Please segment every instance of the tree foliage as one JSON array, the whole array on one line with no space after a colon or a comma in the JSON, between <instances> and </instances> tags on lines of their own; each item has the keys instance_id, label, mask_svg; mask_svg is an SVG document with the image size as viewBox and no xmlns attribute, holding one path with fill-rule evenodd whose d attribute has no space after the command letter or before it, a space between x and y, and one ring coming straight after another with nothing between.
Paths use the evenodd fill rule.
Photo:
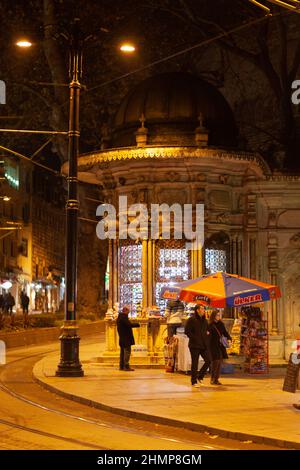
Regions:
<instances>
[{"instance_id":1,"label":"tree foliage","mask_svg":"<svg viewBox=\"0 0 300 470\"><path fill-rule=\"evenodd\" d=\"M236 108L244 110L240 116L242 137L248 142L247 148L261 151L271 165L291 168L297 166L297 155L300 139L294 107L291 102L291 84L298 76L300 60L299 16L274 8L274 16L235 34L227 34L208 47L201 47L136 73L134 71L182 49L226 32L239 25L260 18L263 12L244 0L114 0L84 0L75 1L59 0L40 0L18 1L1 0L0 12L6 26L1 33L1 54L0 58L1 78L7 82L8 104L0 109L2 127L66 130L68 123L68 88L62 84L68 84L68 42L60 35L69 31L72 18L80 16L83 36L90 39L85 42L83 88L81 103L81 151L86 152L100 147L102 126L110 122L121 98L134 84L148 75L168 70L185 70L197 73L221 88ZM32 155L48 138L42 137L2 135L1 140L25 154ZM55 154L62 163L66 158L66 138L56 136L40 153L40 158L51 160ZM257 122L253 119L245 126L242 121L249 118L242 102L255 102L263 108L270 101L270 117L263 122ZM133 57L121 57L117 47L121 39L133 39L138 45L138 53ZM31 51L17 51L12 42L21 34L34 37L35 45ZM264 83L266 91L265 97L258 92L255 100L255 87L247 87L252 71L258 82ZM252 134L264 135L263 143L255 147L248 138L249 128ZM239 94L233 90L233 80L244 91ZM126 78L115 79L131 72Z\"/></svg>"}]
</instances>

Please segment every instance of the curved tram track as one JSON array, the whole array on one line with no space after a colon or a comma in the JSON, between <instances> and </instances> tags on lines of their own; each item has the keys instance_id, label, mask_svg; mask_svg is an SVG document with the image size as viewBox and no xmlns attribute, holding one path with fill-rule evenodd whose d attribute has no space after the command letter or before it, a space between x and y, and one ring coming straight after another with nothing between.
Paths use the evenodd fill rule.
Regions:
<instances>
[{"instance_id":1,"label":"curved tram track","mask_svg":"<svg viewBox=\"0 0 300 470\"><path fill-rule=\"evenodd\" d=\"M80 404L54 394L44 389L33 380L32 369L35 363L45 355L57 350L57 343L55 347L50 345L44 346L37 346L9 351L8 356L9 362L4 366L0 366L0 449L53 449L127 450L131 449L144 450L148 449L155 450L215 450L238 449L248 450L255 449L271 449L272 447L220 438L215 438L212 442L212 437L204 433L199 433L180 428L176 428L128 418ZM95 343L96 339L89 339L82 343Z\"/></svg>"}]
</instances>

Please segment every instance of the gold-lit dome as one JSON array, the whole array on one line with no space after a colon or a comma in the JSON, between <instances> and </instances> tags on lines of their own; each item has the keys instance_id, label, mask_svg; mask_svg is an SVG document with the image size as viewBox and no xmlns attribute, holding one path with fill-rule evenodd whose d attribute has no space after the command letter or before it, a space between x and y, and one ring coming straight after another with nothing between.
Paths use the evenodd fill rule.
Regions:
<instances>
[{"instance_id":1,"label":"gold-lit dome","mask_svg":"<svg viewBox=\"0 0 300 470\"><path fill-rule=\"evenodd\" d=\"M114 130L112 138L112 147L135 146L135 133L141 125L140 119L144 114L145 120L145 126L148 130L148 145L195 145L195 130L199 124L199 117L202 116L204 125L207 129L209 134L208 145L222 147L235 147L237 138L237 130L232 111L224 97L215 87L196 76L186 73L166 73L151 77L143 81L127 94L121 103L114 120Z\"/></svg>"}]
</instances>

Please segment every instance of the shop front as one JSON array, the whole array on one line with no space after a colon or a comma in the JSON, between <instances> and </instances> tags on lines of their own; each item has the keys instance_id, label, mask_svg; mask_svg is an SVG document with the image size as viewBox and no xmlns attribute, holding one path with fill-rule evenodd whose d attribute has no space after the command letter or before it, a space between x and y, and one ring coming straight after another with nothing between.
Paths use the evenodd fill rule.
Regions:
<instances>
[{"instance_id":1,"label":"shop front","mask_svg":"<svg viewBox=\"0 0 300 470\"><path fill-rule=\"evenodd\" d=\"M48 277L46 278L42 278L36 279L30 283L30 296L31 313L54 313L58 311L64 295L64 287L63 280L55 280L52 278Z\"/></svg>"}]
</instances>

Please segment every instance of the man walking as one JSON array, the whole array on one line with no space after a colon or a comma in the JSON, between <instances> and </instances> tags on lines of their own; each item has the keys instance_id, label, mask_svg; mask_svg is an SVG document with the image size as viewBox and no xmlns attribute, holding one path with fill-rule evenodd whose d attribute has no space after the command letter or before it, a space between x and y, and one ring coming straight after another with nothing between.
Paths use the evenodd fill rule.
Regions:
<instances>
[{"instance_id":1,"label":"man walking","mask_svg":"<svg viewBox=\"0 0 300 470\"><path fill-rule=\"evenodd\" d=\"M134 338L133 334L132 329L141 325L136 322L131 322L128 317L130 311L128 307L124 306L121 313L120 311L117 321L117 330L119 335L120 357L120 364L119 369L125 371L134 371L129 364L131 352L131 346L135 344Z\"/></svg>"},{"instance_id":2,"label":"man walking","mask_svg":"<svg viewBox=\"0 0 300 470\"><path fill-rule=\"evenodd\" d=\"M191 383L193 387L199 388L199 386L202 382L211 362L208 346L208 324L205 313L205 309L203 305L197 305L194 309L194 315L187 320L185 328L185 333L189 338L189 348L191 355L192 362L191 369ZM200 354L204 361L204 364L198 374L198 365ZM198 379L199 384L197 382Z\"/></svg>"}]
</instances>

